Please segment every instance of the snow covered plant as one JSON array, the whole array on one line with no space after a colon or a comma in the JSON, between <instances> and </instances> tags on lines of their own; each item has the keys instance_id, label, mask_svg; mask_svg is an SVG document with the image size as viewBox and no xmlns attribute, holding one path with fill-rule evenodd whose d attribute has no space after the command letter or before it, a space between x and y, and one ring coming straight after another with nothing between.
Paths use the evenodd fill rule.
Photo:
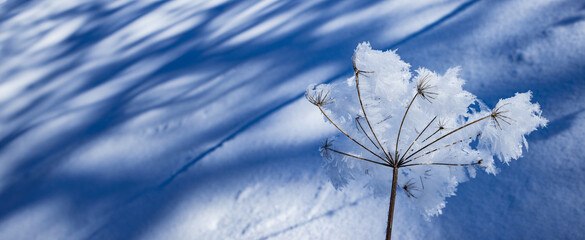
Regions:
<instances>
[{"instance_id":1,"label":"snow covered plant","mask_svg":"<svg viewBox=\"0 0 585 240\"><path fill-rule=\"evenodd\" d=\"M507 163L522 156L523 145L527 147L525 135L547 124L547 120L542 117L539 105L531 102L531 92L519 93L512 97L500 100L491 110L471 93L461 89L465 81L457 77L459 68L450 69L442 76L424 68L418 69L413 78L410 71L410 65L402 61L394 51L384 51L372 50L368 42L358 45L352 58L354 75L345 82L309 86L305 96L341 134L335 139L327 139L319 150L325 161L325 169L335 187L340 188L360 174L369 180L367 186L377 193L385 193L391 187L387 231L387 239L391 238L392 222L397 189L403 192L426 217L440 214L445 204L445 198L454 195L457 184L475 176L475 172L478 167L489 173L496 174L494 158Z\"/></svg>"}]
</instances>

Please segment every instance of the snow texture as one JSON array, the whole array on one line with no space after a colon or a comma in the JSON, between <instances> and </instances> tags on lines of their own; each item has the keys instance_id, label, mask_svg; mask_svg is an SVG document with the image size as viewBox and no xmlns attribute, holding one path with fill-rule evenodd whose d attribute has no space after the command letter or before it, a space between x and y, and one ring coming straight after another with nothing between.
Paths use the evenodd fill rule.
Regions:
<instances>
[{"instance_id":1,"label":"snow texture","mask_svg":"<svg viewBox=\"0 0 585 240\"><path fill-rule=\"evenodd\" d=\"M442 214L427 222L404 193L397 196L393 236L397 239L581 239L585 234L585 182L585 138L585 60L585 4L579 0L497 1L428 0L416 1L336 1L156 0L76 1L0 0L0 239L383 239L388 199L375 197L373 182L358 176L337 192L323 169L318 149L324 139L337 135L337 129L322 120L321 112L303 98L307 85L314 83L344 84L353 75L351 57L357 44L368 40L374 49L391 49L415 70L423 67L450 79L466 79L463 90L473 93L493 110L500 98L532 91L532 102L538 102L549 125L525 137L530 146L519 161L512 161L495 176L478 170L474 181L457 185L457 195L448 198ZM506 141L487 146L513 152L518 145L508 146ZM528 95L517 95L518 101L528 99ZM496 158L513 158L515 153ZM447 70L460 65L460 71Z\"/></svg>"}]
</instances>

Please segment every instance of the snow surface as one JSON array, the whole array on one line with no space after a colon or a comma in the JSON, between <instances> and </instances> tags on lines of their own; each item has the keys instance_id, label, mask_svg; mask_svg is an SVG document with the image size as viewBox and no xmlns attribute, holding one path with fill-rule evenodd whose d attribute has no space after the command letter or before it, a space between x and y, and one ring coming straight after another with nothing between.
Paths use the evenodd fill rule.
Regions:
<instances>
[{"instance_id":1,"label":"snow surface","mask_svg":"<svg viewBox=\"0 0 585 240\"><path fill-rule=\"evenodd\" d=\"M576 0L492 1L272 1L186 0L164 1L82 1L0 0L0 239L379 239L384 237L388 200L372 196L359 180L340 191L335 191L322 171L318 147L324 139L337 133L302 96L308 84L343 81L352 75L351 57L358 42L369 41L375 49L393 49L415 69L422 66L441 74L451 67L461 66L461 77L467 81L463 88L492 106L501 98L530 90L549 121L548 127L528 136L530 147L521 159L501 167L497 176L479 172L476 178L458 186L457 195L447 199L443 214L426 222L419 212L411 209L403 195L398 195L393 233L396 239L579 239L585 237L585 151L583 147L585 123L585 2Z\"/></svg>"}]
</instances>

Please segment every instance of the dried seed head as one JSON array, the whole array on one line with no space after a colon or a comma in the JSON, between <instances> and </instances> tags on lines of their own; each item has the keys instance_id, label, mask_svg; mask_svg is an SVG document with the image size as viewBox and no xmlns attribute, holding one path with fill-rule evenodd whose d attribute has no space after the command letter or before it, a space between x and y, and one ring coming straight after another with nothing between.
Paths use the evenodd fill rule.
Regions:
<instances>
[{"instance_id":1,"label":"dried seed head","mask_svg":"<svg viewBox=\"0 0 585 240\"><path fill-rule=\"evenodd\" d=\"M413 180L414 179L409 179L409 181L403 186L402 187L405 192L409 198L416 198L416 197L413 192L416 191L420 191L420 189L418 188Z\"/></svg>"},{"instance_id":2,"label":"dried seed head","mask_svg":"<svg viewBox=\"0 0 585 240\"><path fill-rule=\"evenodd\" d=\"M319 150L322 157L326 158L327 159L331 159L331 154L330 147L332 146L333 140L327 139L326 139L321 146Z\"/></svg>"},{"instance_id":3,"label":"dried seed head","mask_svg":"<svg viewBox=\"0 0 585 240\"><path fill-rule=\"evenodd\" d=\"M502 110L503 107L507 105L509 105L509 103L507 103L500 106L496 106L496 107L492 112L490 116L493 121L494 121L500 130L502 130L502 128L499 122L500 121L502 121L508 124L509 125L511 125L512 124L508 121L514 121L511 118L504 115L505 113L510 112L506 110Z\"/></svg>"},{"instance_id":4,"label":"dried seed head","mask_svg":"<svg viewBox=\"0 0 585 240\"><path fill-rule=\"evenodd\" d=\"M440 131L446 129L447 120L439 119L437 123L438 129Z\"/></svg>"},{"instance_id":5,"label":"dried seed head","mask_svg":"<svg viewBox=\"0 0 585 240\"><path fill-rule=\"evenodd\" d=\"M419 95L424 99L430 102L431 102L430 99L435 99L435 96L439 94L436 93L429 90L435 87L435 86L430 84L430 75L426 75L420 79L417 84L417 89L418 95Z\"/></svg>"},{"instance_id":6,"label":"dried seed head","mask_svg":"<svg viewBox=\"0 0 585 240\"><path fill-rule=\"evenodd\" d=\"M311 93L310 94L308 90L305 94L306 99L311 103L318 107L322 106L327 105L333 102L333 98L328 97L329 93L329 91L326 92L322 90L320 91L311 91Z\"/></svg>"}]
</instances>

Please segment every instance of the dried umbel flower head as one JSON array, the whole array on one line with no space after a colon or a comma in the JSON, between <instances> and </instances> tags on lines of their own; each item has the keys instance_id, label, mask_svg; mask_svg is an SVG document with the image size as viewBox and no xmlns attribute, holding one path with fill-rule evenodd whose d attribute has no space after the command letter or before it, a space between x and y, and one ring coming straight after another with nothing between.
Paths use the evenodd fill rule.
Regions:
<instances>
[{"instance_id":1,"label":"dried umbel flower head","mask_svg":"<svg viewBox=\"0 0 585 240\"><path fill-rule=\"evenodd\" d=\"M306 91L305 96L308 101L316 106L324 106L329 104L333 102L333 99L328 97L329 93L329 91L319 90L315 90L312 92Z\"/></svg>"},{"instance_id":2,"label":"dried umbel flower head","mask_svg":"<svg viewBox=\"0 0 585 240\"><path fill-rule=\"evenodd\" d=\"M464 81L457 76L458 68L450 69L442 76L423 68L416 71L417 76L413 77L408 64L402 61L394 51L373 51L368 43L362 43L357 47L352 59L353 75L348 81L310 87L306 94L307 100L317 107L323 115L342 135L334 143L328 140L320 148L333 182L337 186L346 184L356 176L344 176L344 173L368 172L362 176L371 180L374 192L384 192L391 187L391 194L387 233L387 240L391 236L393 212L399 178L409 178L407 182L400 184L408 199L418 206L426 217L440 214L447 196L453 196L458 183L468 180L467 170L473 172L477 165L489 173L495 173L495 159L507 162L522 155L522 143L526 144L525 136L538 128L546 125L547 120L542 117L539 105L530 102L532 93L520 93L511 98L500 100L492 111L473 95L462 88ZM420 179L420 189L413 179ZM472 106L480 106L479 110Z\"/></svg>"},{"instance_id":3,"label":"dried umbel flower head","mask_svg":"<svg viewBox=\"0 0 585 240\"><path fill-rule=\"evenodd\" d=\"M332 146L333 141L329 139L326 139L321 146L319 150L321 154L322 157L327 159L331 159L332 156L331 155L330 147Z\"/></svg>"},{"instance_id":4,"label":"dried umbel flower head","mask_svg":"<svg viewBox=\"0 0 585 240\"><path fill-rule=\"evenodd\" d=\"M446 129L447 120L439 119L437 123L437 127L439 131Z\"/></svg>"},{"instance_id":5,"label":"dried umbel flower head","mask_svg":"<svg viewBox=\"0 0 585 240\"><path fill-rule=\"evenodd\" d=\"M415 193L416 192L420 191L421 190L417 187L415 182L413 178L410 178L402 187L408 197L411 198L416 198ZM422 179L421 182L422 184Z\"/></svg>"},{"instance_id":6,"label":"dried umbel flower head","mask_svg":"<svg viewBox=\"0 0 585 240\"><path fill-rule=\"evenodd\" d=\"M501 106L496 106L494 110L492 110L492 112L490 116L492 120L496 123L500 130L502 129L501 125L500 125L499 121L502 121L508 124L509 125L511 125L510 121L512 121L514 120L509 117L504 115L504 114L510 112L506 110L502 110L503 107L510 104L511 103L507 103L505 104L501 104Z\"/></svg>"},{"instance_id":7,"label":"dried umbel flower head","mask_svg":"<svg viewBox=\"0 0 585 240\"><path fill-rule=\"evenodd\" d=\"M430 99L434 99L436 95L439 95L435 92L432 92L431 89L436 87L430 84L430 75L425 75L418 81L417 86L417 92L420 97L430 102Z\"/></svg>"}]
</instances>

